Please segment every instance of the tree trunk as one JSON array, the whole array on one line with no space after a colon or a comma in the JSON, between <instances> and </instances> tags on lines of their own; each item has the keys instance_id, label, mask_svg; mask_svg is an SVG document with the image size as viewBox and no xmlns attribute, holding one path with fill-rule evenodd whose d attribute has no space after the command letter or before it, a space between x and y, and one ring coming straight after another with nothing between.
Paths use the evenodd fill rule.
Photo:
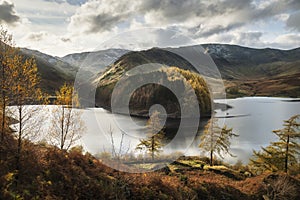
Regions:
<instances>
[{"instance_id":1,"label":"tree trunk","mask_svg":"<svg viewBox=\"0 0 300 200\"><path fill-rule=\"evenodd\" d=\"M20 166L20 162L22 147L22 108L19 108L19 114L18 112L19 116L19 123L18 140L17 148L16 161L16 171L15 182L16 188L17 188L19 180L19 172L21 167Z\"/></svg>"},{"instance_id":2,"label":"tree trunk","mask_svg":"<svg viewBox=\"0 0 300 200\"><path fill-rule=\"evenodd\" d=\"M151 141L151 150L152 160L154 160L154 153L155 149L154 144L155 146L154 141L155 143L154 136L152 136Z\"/></svg>"},{"instance_id":3,"label":"tree trunk","mask_svg":"<svg viewBox=\"0 0 300 200\"><path fill-rule=\"evenodd\" d=\"M6 97L5 90L5 70L3 65L2 68L2 80L1 82L2 86L1 84L2 96L2 119L1 136L1 142L5 141L4 140L4 135L6 123L5 124L6 120L6 100L5 95Z\"/></svg>"},{"instance_id":4,"label":"tree trunk","mask_svg":"<svg viewBox=\"0 0 300 200\"><path fill-rule=\"evenodd\" d=\"M64 146L64 107L62 104L62 112L61 127L61 140L60 149L62 150Z\"/></svg>"},{"instance_id":5,"label":"tree trunk","mask_svg":"<svg viewBox=\"0 0 300 200\"><path fill-rule=\"evenodd\" d=\"M211 150L210 153L210 166L213 166L213 150Z\"/></svg>"},{"instance_id":6,"label":"tree trunk","mask_svg":"<svg viewBox=\"0 0 300 200\"><path fill-rule=\"evenodd\" d=\"M288 170L288 162L289 148L289 141L290 137L288 132L287 138L286 147L285 162L285 171L287 174Z\"/></svg>"}]
</instances>

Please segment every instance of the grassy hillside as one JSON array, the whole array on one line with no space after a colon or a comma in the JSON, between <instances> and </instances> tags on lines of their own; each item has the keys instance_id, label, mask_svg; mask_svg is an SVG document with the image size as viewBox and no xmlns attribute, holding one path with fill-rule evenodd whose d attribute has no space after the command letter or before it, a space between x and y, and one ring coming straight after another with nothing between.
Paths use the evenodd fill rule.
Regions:
<instances>
[{"instance_id":1,"label":"grassy hillside","mask_svg":"<svg viewBox=\"0 0 300 200\"><path fill-rule=\"evenodd\" d=\"M181 199L263 199L264 194L271 199L273 194L280 195L277 197L288 199L299 199L300 177L294 177L283 174L265 174L257 176L251 176L250 173L246 173L247 166L236 165L236 166L220 166L208 167L206 159L201 159L197 157L182 157L167 167L156 172L136 174L134 173L123 173L107 167L99 160L88 153L83 154L81 147L76 147L67 152L43 143L34 144L26 140L23 145L23 151L21 161L21 167L17 176L14 166L16 146L17 141L8 135L5 140L7 141L0 146L1 153L0 178L0 199L71 199Z\"/></svg>"}]
</instances>

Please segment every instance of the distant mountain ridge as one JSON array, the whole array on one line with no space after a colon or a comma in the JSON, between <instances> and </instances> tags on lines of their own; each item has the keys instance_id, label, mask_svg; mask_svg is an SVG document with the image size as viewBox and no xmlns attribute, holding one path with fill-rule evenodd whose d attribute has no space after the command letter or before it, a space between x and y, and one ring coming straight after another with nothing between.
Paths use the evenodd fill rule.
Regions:
<instances>
[{"instance_id":1,"label":"distant mountain ridge","mask_svg":"<svg viewBox=\"0 0 300 200\"><path fill-rule=\"evenodd\" d=\"M235 45L221 44L203 44L202 46L207 54L208 53L216 64L225 83L227 93L229 97L246 96L260 95L269 96L281 96L300 97L300 88L299 84L300 70L300 48L288 50L270 49L272 48L257 49ZM93 52L87 52L71 54L61 57L55 57L36 51L22 48L21 51L26 57L36 57L39 70L42 77L42 87L51 93L65 81L70 82L74 81L76 73L79 69L85 71L87 75L87 79L98 77L106 68L109 68L111 63L116 61L123 55L132 53L128 50L120 49L110 49ZM176 63L176 59L172 61L163 61L167 64L170 63L182 65L181 62ZM196 46L187 46L182 48L190 49ZM164 57L157 55L158 61ZM134 62L128 58L129 62Z\"/></svg>"},{"instance_id":2,"label":"distant mountain ridge","mask_svg":"<svg viewBox=\"0 0 300 200\"><path fill-rule=\"evenodd\" d=\"M291 97L300 97L300 48L288 50L283 50L267 48L263 49L256 49L234 45L210 44L206 45L202 45L210 55L218 67L225 83L227 95L229 97L252 96L268 96Z\"/></svg>"},{"instance_id":3,"label":"distant mountain ridge","mask_svg":"<svg viewBox=\"0 0 300 200\"><path fill-rule=\"evenodd\" d=\"M255 78L262 75L271 75L269 72L274 69L269 67L271 63L279 67L280 64L294 63L300 61L300 48L289 50L283 50L267 48L263 49L256 49L247 47L243 47L235 45L213 44L205 44L201 46L210 54L210 55L218 67L222 75L226 78L233 78L237 79L244 78L249 78L249 75ZM276 72L272 75L280 75L280 72ZM292 69L288 68L281 71L291 70Z\"/></svg>"}]
</instances>

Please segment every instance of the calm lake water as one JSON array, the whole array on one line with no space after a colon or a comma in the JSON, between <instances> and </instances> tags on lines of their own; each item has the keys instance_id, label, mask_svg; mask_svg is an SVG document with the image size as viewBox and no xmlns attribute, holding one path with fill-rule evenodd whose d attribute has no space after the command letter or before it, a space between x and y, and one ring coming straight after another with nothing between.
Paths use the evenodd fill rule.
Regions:
<instances>
[{"instance_id":1,"label":"calm lake water","mask_svg":"<svg viewBox=\"0 0 300 200\"><path fill-rule=\"evenodd\" d=\"M225 162L235 163L238 159L247 164L249 158L252 154L252 149L259 150L261 146L266 146L272 141L277 139L271 130L282 129L283 120L287 119L296 114L300 114L300 103L297 99L283 98L257 97L247 97L243 98L222 100L216 100L216 102L225 103L233 107L226 111L217 110L216 116L220 118L219 121L220 125L226 124L228 127L232 127L234 132L241 136L232 140L231 152L238 157L225 157ZM140 138L145 136L145 127L146 120L142 119L134 119L133 124L130 117L119 115L113 115L101 108L86 109L82 116L86 124L86 133L80 141L84 148L94 154L105 151L111 152L112 148L112 142L111 138L113 138L116 150L122 153L131 153L136 154L135 148L138 143ZM200 155L199 145L201 132L194 138L180 138L180 140L171 145L171 152L183 152L187 155ZM122 135L123 137L122 145L120 146ZM112 132L113 137L111 137L110 132ZM166 153L171 153L169 149ZM190 145L191 141L195 141Z\"/></svg>"},{"instance_id":2,"label":"calm lake water","mask_svg":"<svg viewBox=\"0 0 300 200\"><path fill-rule=\"evenodd\" d=\"M222 127L225 123L229 127L233 128L234 132L240 135L232 140L231 152L238 157L225 157L225 162L234 163L238 160L242 160L246 164L252 154L252 149L259 150L261 146L267 146L271 141L278 140L271 130L282 129L283 120L289 119L292 115L300 114L300 99L259 97L248 97L243 98L220 100L216 100L217 103L225 103L233 107L227 111L216 110L216 117L219 118L218 122ZM146 119L131 118L127 116L119 115L114 115L104 109L98 108L79 110L82 114L82 118L86 126L85 133L78 144L82 145L85 149L93 154L104 152L112 153L112 143L114 143L115 151L121 154L134 154L135 156L142 153L135 149L141 138L145 137L146 129L145 130ZM188 137L180 134L176 135L177 141L173 140L169 144L164 153L167 154L180 152L186 155L200 155L201 153L198 147L200 141L201 131ZM37 140L43 139L43 134L49 133L51 114L54 106L29 106L25 109L41 109L42 111L33 121L29 123L30 133L36 132L36 137L33 137ZM16 113L15 107L11 107L13 113ZM202 127L206 124L207 120L201 123ZM11 126L17 130L17 124ZM188 133L188 128L184 130ZM42 123L43 127L38 126Z\"/></svg>"}]
</instances>

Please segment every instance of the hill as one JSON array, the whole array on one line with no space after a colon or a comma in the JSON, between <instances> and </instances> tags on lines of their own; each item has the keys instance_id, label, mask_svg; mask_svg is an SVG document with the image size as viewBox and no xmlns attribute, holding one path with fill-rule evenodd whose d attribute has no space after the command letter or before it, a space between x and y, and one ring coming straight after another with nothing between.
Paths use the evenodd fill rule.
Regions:
<instances>
[{"instance_id":1,"label":"hill","mask_svg":"<svg viewBox=\"0 0 300 200\"><path fill-rule=\"evenodd\" d=\"M300 56L300 48L289 50L282 50L266 48L264 49L256 49L234 45L214 44L207 44L202 45L206 52L208 52L218 67L225 82L226 90L228 97L251 96L271 96L294 97L300 97Z\"/></svg>"},{"instance_id":2,"label":"hill","mask_svg":"<svg viewBox=\"0 0 300 200\"><path fill-rule=\"evenodd\" d=\"M211 112L211 101L208 87L200 75L195 73L196 69L188 62L178 55L162 49L156 48L147 50L143 51L130 52L122 56L110 66L93 82L97 84L96 99L96 104L99 106L110 109L112 92L115 87L117 82L123 77L127 76L127 80L122 84L125 86L138 84L140 82L157 79L157 77L161 77L159 81L155 84L147 84L135 90L131 97L129 105L131 114L139 116L148 116L148 111L151 106L155 104L160 104L164 106L169 117L179 118L180 114L180 107L175 95L172 91L161 85L171 84L175 85L174 90L179 90L183 97L189 99L188 90L186 85L188 81L196 92L201 111L201 116L208 116ZM153 63L160 63L163 67L158 71L152 69L153 65L146 66L146 70L142 71L139 70L137 74L130 74L129 71L134 68L134 67ZM126 102L122 103L122 98L127 95L126 88L118 91L119 105L126 105ZM186 102L186 105L191 104L192 106L192 102ZM176 66L168 68L163 66ZM183 75L181 78L179 74ZM122 113L121 109L119 112Z\"/></svg>"},{"instance_id":3,"label":"hill","mask_svg":"<svg viewBox=\"0 0 300 200\"><path fill-rule=\"evenodd\" d=\"M20 50L20 54L24 56L26 58L30 58L34 57L36 61L38 69L38 71L41 76L41 88L42 88L44 92L46 92L50 94L54 94L55 91L66 82L73 82L77 69L71 65L55 57L45 54L41 53L41 52L23 48L21 49Z\"/></svg>"}]
</instances>

